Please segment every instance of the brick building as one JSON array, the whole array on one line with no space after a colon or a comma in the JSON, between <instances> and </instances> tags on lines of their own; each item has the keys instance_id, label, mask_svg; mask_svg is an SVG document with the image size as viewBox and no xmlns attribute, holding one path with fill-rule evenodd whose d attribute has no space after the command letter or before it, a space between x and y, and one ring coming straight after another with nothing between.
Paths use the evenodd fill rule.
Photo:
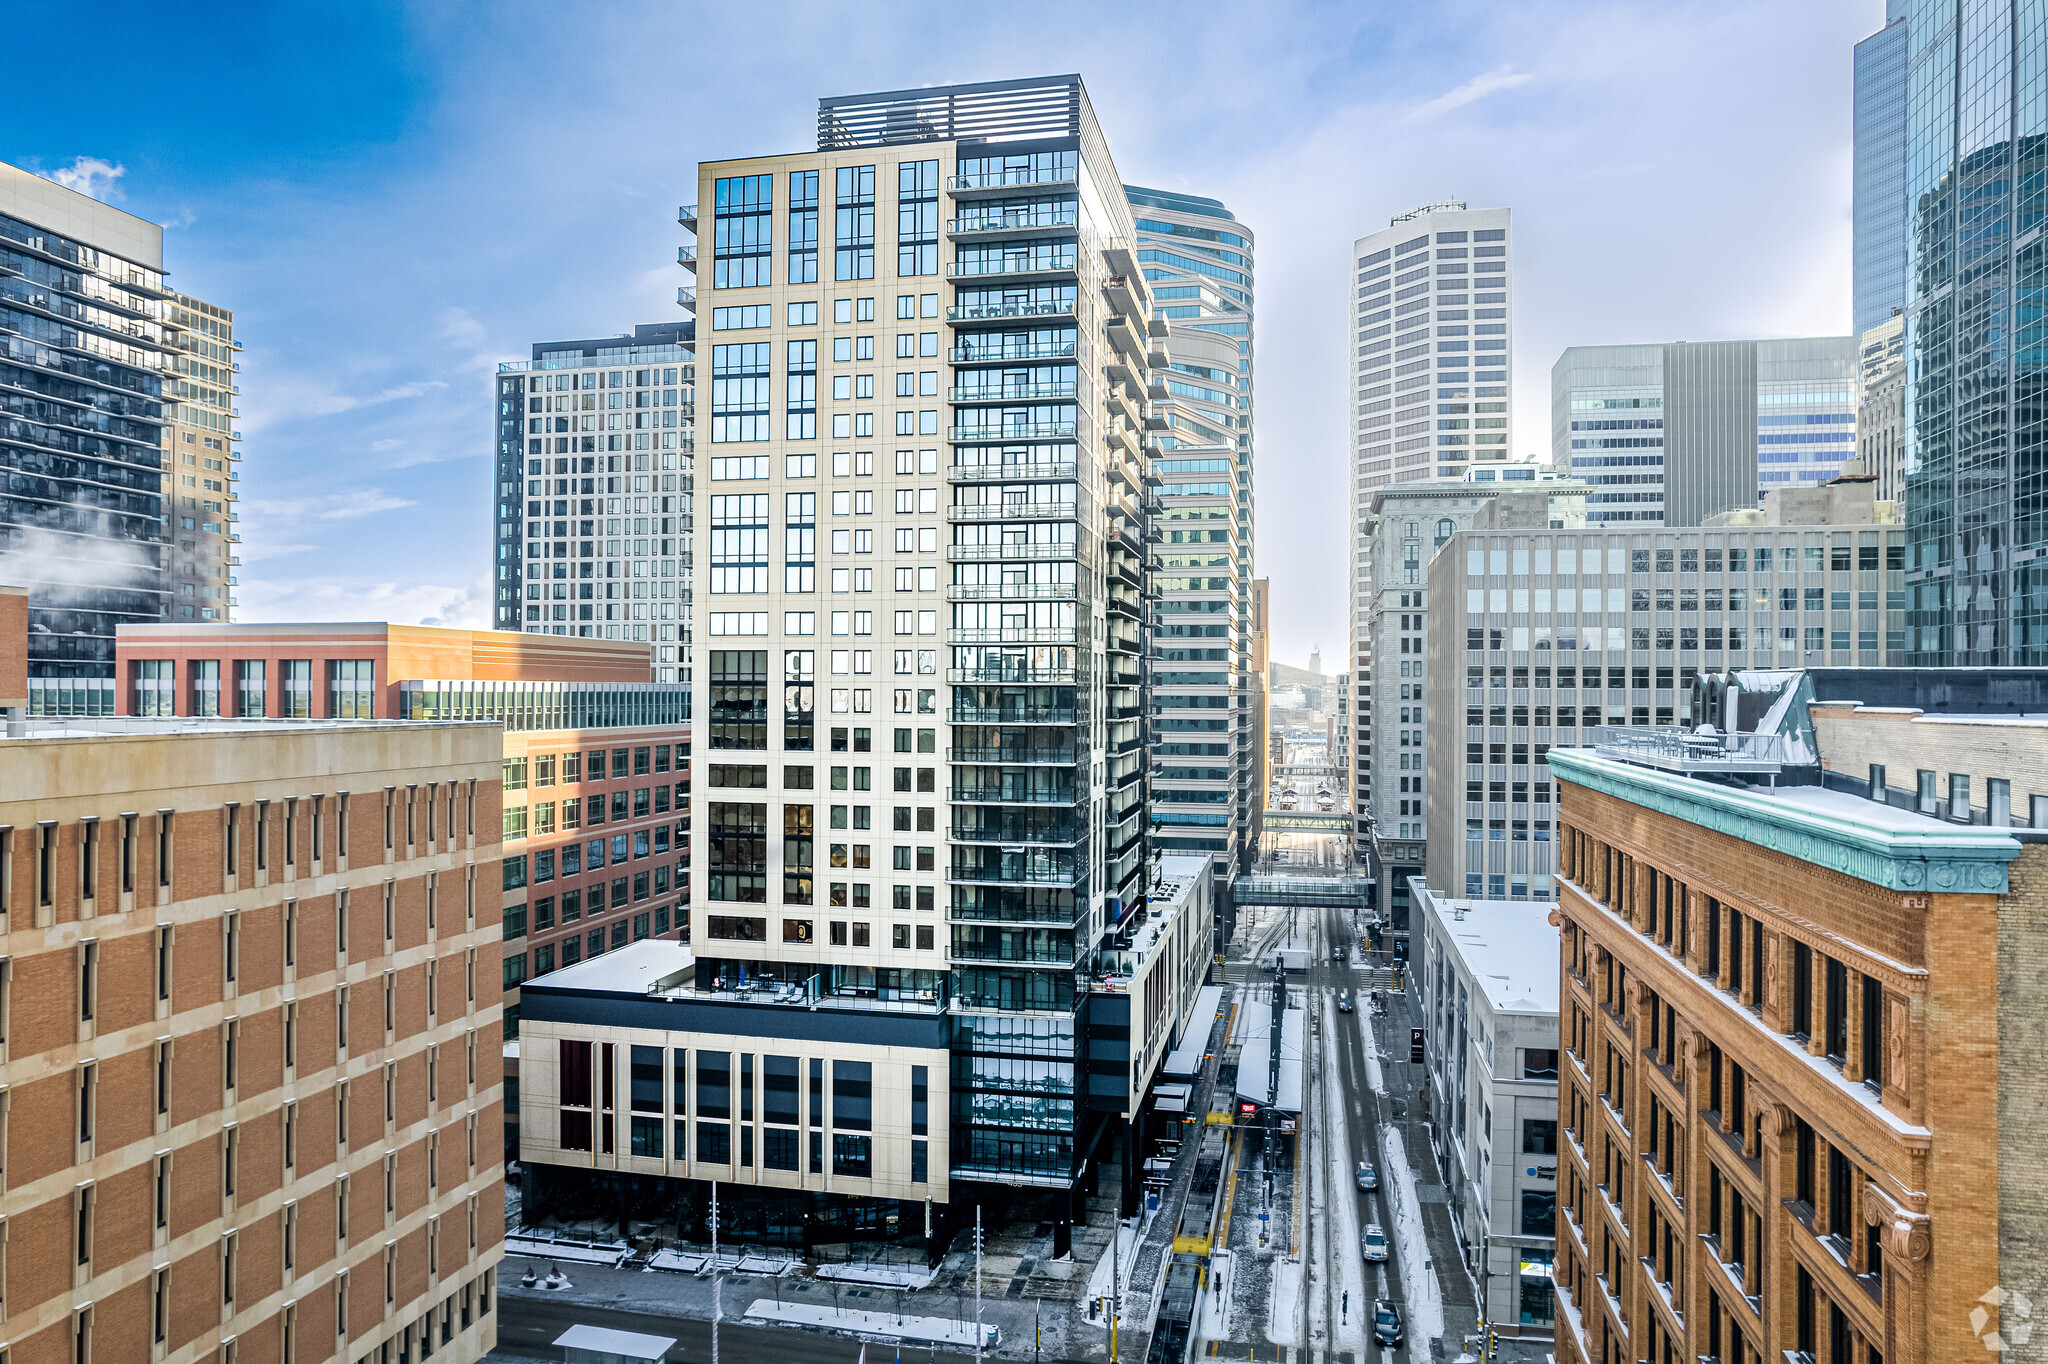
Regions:
<instances>
[{"instance_id":1,"label":"brick building","mask_svg":"<svg viewBox=\"0 0 2048 1364\"><path fill-rule=\"evenodd\" d=\"M2047 677L2038 672L1871 670L1739 675L1731 697L1704 686L1693 703L1722 733L1650 731L1548 756L1560 783L1559 912L1562 943L1557 1355L1563 1360L1788 1359L1855 1364L1977 1357L1994 1331L2020 1338L2011 1293L2048 1302L2042 1256L2048 1221L2038 1175L2048 1167L2048 1027L2042 1022L2042 951L2048 947L2048 829L2011 827L2010 806L2048 771Z\"/></svg>"},{"instance_id":2,"label":"brick building","mask_svg":"<svg viewBox=\"0 0 2048 1364\"><path fill-rule=\"evenodd\" d=\"M689 750L685 686L650 682L652 651L648 643L371 623L138 627L118 633L118 708L121 714L489 721L503 725L500 820L504 942L498 968L505 995L506 1038L517 1038L520 982L640 938L682 933L687 929ZM507 1113L506 1150L517 1150L517 1091ZM516 1057L506 1058L507 1077L517 1077Z\"/></svg>"},{"instance_id":3,"label":"brick building","mask_svg":"<svg viewBox=\"0 0 2048 1364\"><path fill-rule=\"evenodd\" d=\"M494 1137L503 1120L499 1048L499 736L488 725L103 718L10 720L0 741L0 1342L8 1364L206 1359L255 1364L481 1358L496 1341L494 1270L502 1254L503 1167Z\"/></svg>"}]
</instances>

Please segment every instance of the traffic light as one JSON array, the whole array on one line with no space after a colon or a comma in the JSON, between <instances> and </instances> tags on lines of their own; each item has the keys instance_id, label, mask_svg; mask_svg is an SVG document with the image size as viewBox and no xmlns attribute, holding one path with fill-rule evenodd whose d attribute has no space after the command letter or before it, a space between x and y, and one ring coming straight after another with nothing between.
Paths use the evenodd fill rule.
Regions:
<instances>
[{"instance_id":1,"label":"traffic light","mask_svg":"<svg viewBox=\"0 0 2048 1364\"><path fill-rule=\"evenodd\" d=\"M1417 1027L1410 1029L1410 1063L1421 1063L1424 1058L1424 1029Z\"/></svg>"}]
</instances>

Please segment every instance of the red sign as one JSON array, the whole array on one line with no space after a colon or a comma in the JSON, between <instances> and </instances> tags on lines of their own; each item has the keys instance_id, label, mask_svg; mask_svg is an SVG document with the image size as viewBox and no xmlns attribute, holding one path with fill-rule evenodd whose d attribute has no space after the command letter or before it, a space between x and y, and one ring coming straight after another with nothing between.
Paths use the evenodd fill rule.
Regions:
<instances>
[{"instance_id":1,"label":"red sign","mask_svg":"<svg viewBox=\"0 0 2048 1364\"><path fill-rule=\"evenodd\" d=\"M1241 1101L1240 1106L1240 1113L1244 1115L1250 1115L1256 1112L1256 1104L1249 1101Z\"/></svg>"}]
</instances>

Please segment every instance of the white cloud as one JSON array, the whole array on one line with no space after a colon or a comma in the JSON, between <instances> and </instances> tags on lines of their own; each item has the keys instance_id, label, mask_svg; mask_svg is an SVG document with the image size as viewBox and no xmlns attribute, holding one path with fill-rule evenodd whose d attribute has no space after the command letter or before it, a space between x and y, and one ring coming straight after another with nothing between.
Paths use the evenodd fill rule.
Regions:
<instances>
[{"instance_id":1,"label":"white cloud","mask_svg":"<svg viewBox=\"0 0 2048 1364\"><path fill-rule=\"evenodd\" d=\"M269 579L240 588L238 618L250 624L288 621L369 621L477 629L491 626L491 594L488 580L481 575L466 584L369 582L323 578Z\"/></svg>"},{"instance_id":2,"label":"white cloud","mask_svg":"<svg viewBox=\"0 0 2048 1364\"><path fill-rule=\"evenodd\" d=\"M394 438L382 438L372 441L370 448L373 452L385 452L399 447L405 443L401 440Z\"/></svg>"},{"instance_id":3,"label":"white cloud","mask_svg":"<svg viewBox=\"0 0 2048 1364\"><path fill-rule=\"evenodd\" d=\"M125 166L96 157L78 156L70 166L46 172L48 178L61 185L105 202L110 202L121 197L117 183L125 173Z\"/></svg>"},{"instance_id":4,"label":"white cloud","mask_svg":"<svg viewBox=\"0 0 2048 1364\"><path fill-rule=\"evenodd\" d=\"M245 504L252 517L260 517L266 525L276 526L309 520L327 521L344 520L397 510L415 505L414 501L389 494L382 489L368 488L294 499L256 499Z\"/></svg>"},{"instance_id":5,"label":"white cloud","mask_svg":"<svg viewBox=\"0 0 2048 1364\"><path fill-rule=\"evenodd\" d=\"M1530 73L1514 71L1510 65L1504 64L1473 78L1435 98L1417 106L1402 116L1402 121L1417 121L1433 117L1475 102L1501 90L1514 88L1534 79Z\"/></svg>"}]
</instances>

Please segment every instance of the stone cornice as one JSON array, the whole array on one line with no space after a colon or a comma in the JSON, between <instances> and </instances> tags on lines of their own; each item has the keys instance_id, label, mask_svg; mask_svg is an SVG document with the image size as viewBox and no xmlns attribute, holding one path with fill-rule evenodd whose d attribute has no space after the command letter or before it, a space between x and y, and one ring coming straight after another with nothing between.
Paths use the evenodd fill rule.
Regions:
<instances>
[{"instance_id":1,"label":"stone cornice","mask_svg":"<svg viewBox=\"0 0 2048 1364\"><path fill-rule=\"evenodd\" d=\"M1927 819L1925 830L1889 828L1755 793L1599 757L1587 750L1551 749L1546 760L1559 779L1900 892L2002 894L2008 890L2008 866L2021 846L2011 836L1987 826L1968 826Z\"/></svg>"}]
</instances>

